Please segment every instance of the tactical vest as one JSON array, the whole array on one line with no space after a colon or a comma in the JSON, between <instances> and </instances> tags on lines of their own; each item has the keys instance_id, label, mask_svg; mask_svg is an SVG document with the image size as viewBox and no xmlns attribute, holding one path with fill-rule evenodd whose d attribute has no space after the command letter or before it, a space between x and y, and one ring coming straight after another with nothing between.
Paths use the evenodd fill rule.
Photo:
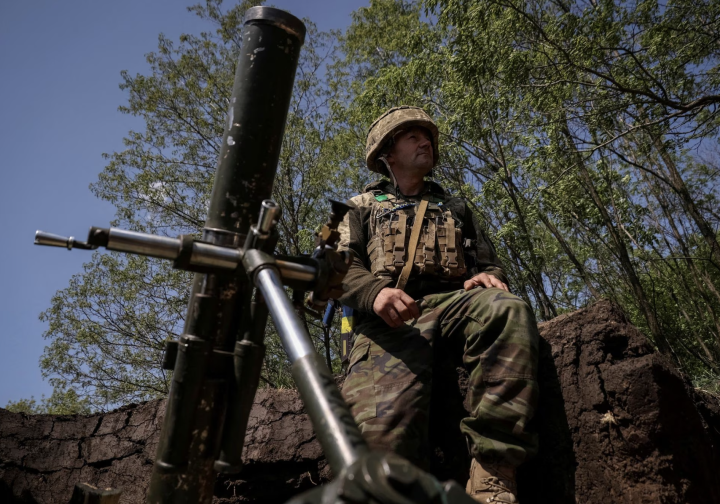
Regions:
<instances>
[{"instance_id":1,"label":"tactical vest","mask_svg":"<svg viewBox=\"0 0 720 504\"><path fill-rule=\"evenodd\" d=\"M369 240L367 249L371 272L376 276L397 278L406 264L411 232L418 203L397 204L393 194L376 194L371 211L369 227ZM413 260L412 275L432 276L443 279L452 279L465 276L466 268L462 243L462 231L458 228L450 210L441 201L430 198L423 220L422 228Z\"/></svg>"}]
</instances>

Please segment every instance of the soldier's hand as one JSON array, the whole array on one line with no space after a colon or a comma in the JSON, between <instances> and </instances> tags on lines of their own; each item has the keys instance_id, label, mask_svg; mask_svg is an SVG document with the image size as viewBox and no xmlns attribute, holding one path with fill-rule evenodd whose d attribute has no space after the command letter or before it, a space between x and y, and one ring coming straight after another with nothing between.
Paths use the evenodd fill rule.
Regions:
<instances>
[{"instance_id":1,"label":"soldier's hand","mask_svg":"<svg viewBox=\"0 0 720 504\"><path fill-rule=\"evenodd\" d=\"M479 286L488 288L491 287L495 287L509 292L509 289L507 285L492 275L485 273L481 273L468 280L464 282L464 289L467 291Z\"/></svg>"},{"instance_id":2,"label":"soldier's hand","mask_svg":"<svg viewBox=\"0 0 720 504\"><path fill-rule=\"evenodd\" d=\"M380 291L375 300L373 306L374 312L384 320L389 326L394 328L402 326L405 321L418 318L420 315L420 311L414 299L400 289L386 287Z\"/></svg>"}]
</instances>

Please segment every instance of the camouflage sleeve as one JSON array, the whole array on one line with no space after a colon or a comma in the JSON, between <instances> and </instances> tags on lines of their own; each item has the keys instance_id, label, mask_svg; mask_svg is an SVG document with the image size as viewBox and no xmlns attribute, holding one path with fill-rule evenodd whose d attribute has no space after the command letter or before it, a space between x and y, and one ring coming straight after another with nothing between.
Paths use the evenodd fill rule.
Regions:
<instances>
[{"instance_id":1,"label":"camouflage sleeve","mask_svg":"<svg viewBox=\"0 0 720 504\"><path fill-rule=\"evenodd\" d=\"M379 292L386 287L392 287L392 280L375 277L368 269L367 242L366 230L368 229L369 208L360 204L360 200L354 198L350 201L357 206L348 212L339 227L341 235L339 246L340 250L351 250L354 255L353 262L343 282L344 293L340 300L343 305L365 312L372 312L372 306Z\"/></svg>"},{"instance_id":2,"label":"camouflage sleeve","mask_svg":"<svg viewBox=\"0 0 720 504\"><path fill-rule=\"evenodd\" d=\"M476 246L473 251L478 275L483 272L494 276L504 283L509 286L509 282L498 257L495 248L490 239L485 232L474 212L468 207L466 207L466 217L469 216L470 225L466 225L467 233L467 237L476 240ZM468 236L473 233L476 236Z\"/></svg>"}]
</instances>

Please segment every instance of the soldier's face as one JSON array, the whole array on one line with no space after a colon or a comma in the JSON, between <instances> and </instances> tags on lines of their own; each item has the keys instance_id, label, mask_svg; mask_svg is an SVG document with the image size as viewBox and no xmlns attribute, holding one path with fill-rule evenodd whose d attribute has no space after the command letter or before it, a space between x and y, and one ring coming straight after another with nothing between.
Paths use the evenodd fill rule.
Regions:
<instances>
[{"instance_id":1,"label":"soldier's face","mask_svg":"<svg viewBox=\"0 0 720 504\"><path fill-rule=\"evenodd\" d=\"M428 131L421 127L413 127L398 134L395 138L395 144L388 155L387 158L393 169L397 169L402 170L406 173L416 175L422 177L429 173L433 166L433 154L431 138Z\"/></svg>"}]
</instances>

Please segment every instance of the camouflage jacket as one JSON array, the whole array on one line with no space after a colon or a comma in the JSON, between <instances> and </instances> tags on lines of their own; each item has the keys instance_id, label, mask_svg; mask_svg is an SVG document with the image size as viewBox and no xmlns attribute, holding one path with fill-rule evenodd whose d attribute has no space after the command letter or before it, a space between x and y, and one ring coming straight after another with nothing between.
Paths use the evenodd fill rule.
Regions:
<instances>
[{"instance_id":1,"label":"camouflage jacket","mask_svg":"<svg viewBox=\"0 0 720 504\"><path fill-rule=\"evenodd\" d=\"M384 287L395 287L396 279L373 275L370 271L370 262L367 250L369 240L371 211L379 193L394 194L394 189L389 181L383 180L366 185L364 193L354 197L349 201L355 206L346 216L339 228L341 235L340 248L353 251L355 258L343 283L345 293L340 301L345 305L363 312L372 313L372 306L377 295ZM443 202L444 207L450 209L458 227L462 230L463 239L470 240L471 246L464 249L467 271L463 277L454 282L444 282L437 279L420 277L416 275L411 276L405 290L409 295L418 298L424 295L462 288L461 282L481 272L489 273L507 284L507 279L500 264L494 247L471 210L463 199L447 197L444 190L435 182L426 182L426 191L421 195L405 198L412 201L418 201L424 196Z\"/></svg>"}]
</instances>

